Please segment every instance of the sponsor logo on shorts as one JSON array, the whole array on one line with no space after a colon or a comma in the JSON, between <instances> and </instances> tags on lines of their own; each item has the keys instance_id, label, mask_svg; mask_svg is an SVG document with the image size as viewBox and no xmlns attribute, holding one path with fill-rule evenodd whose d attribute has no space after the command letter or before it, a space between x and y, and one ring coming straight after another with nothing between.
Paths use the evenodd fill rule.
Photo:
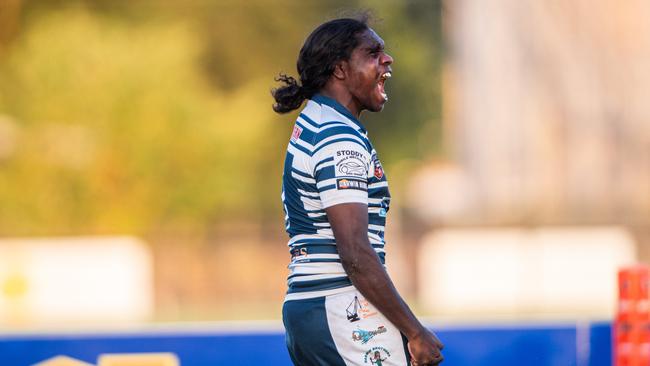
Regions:
<instances>
[{"instance_id":1,"label":"sponsor logo on shorts","mask_svg":"<svg viewBox=\"0 0 650 366\"><path fill-rule=\"evenodd\" d=\"M386 348L382 347L373 347L365 353L364 358L364 363L373 365L382 366L384 361L391 357L390 353Z\"/></svg>"},{"instance_id":2,"label":"sponsor logo on shorts","mask_svg":"<svg viewBox=\"0 0 650 366\"><path fill-rule=\"evenodd\" d=\"M370 331L359 329L352 331L352 337L353 341L361 341L362 344L365 344L377 335L388 332L385 326L380 326L375 330Z\"/></svg>"},{"instance_id":3,"label":"sponsor logo on shorts","mask_svg":"<svg viewBox=\"0 0 650 366\"><path fill-rule=\"evenodd\" d=\"M367 182L360 180L356 179L352 179L340 178L342 179L337 179L337 187L339 190L348 189L354 189L363 191L367 191Z\"/></svg>"},{"instance_id":4,"label":"sponsor logo on shorts","mask_svg":"<svg viewBox=\"0 0 650 366\"><path fill-rule=\"evenodd\" d=\"M350 322L354 322L372 317L378 314L378 312L372 309L370 304L367 300L363 299L359 300L357 296L355 296L352 302L346 307L347 318Z\"/></svg>"}]
</instances>

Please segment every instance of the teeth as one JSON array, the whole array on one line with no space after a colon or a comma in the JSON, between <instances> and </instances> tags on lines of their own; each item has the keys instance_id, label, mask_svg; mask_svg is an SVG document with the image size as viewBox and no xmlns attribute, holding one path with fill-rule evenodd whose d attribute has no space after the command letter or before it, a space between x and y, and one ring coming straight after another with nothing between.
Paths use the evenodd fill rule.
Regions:
<instances>
[{"instance_id":1,"label":"teeth","mask_svg":"<svg viewBox=\"0 0 650 366\"><path fill-rule=\"evenodd\" d=\"M386 72L382 74L381 74L380 78L382 82L382 90L383 88L383 82L392 76L391 72ZM383 97L384 101L386 101L388 100L388 96L385 92L381 92L381 96Z\"/></svg>"}]
</instances>

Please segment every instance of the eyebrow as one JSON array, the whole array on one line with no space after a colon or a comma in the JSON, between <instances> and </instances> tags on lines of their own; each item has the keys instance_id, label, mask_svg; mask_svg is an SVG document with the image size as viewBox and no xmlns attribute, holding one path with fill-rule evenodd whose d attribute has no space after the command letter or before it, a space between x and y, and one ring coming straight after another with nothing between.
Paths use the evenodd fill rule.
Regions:
<instances>
[{"instance_id":1,"label":"eyebrow","mask_svg":"<svg viewBox=\"0 0 650 366\"><path fill-rule=\"evenodd\" d=\"M366 51L371 52L376 52L384 50L384 44L377 42L376 42L364 48Z\"/></svg>"}]
</instances>

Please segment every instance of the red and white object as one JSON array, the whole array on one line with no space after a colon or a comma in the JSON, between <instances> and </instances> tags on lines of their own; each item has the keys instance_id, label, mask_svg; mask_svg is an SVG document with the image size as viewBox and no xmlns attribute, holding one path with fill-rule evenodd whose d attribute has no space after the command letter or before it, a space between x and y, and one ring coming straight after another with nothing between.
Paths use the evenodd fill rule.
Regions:
<instances>
[{"instance_id":1,"label":"red and white object","mask_svg":"<svg viewBox=\"0 0 650 366\"><path fill-rule=\"evenodd\" d=\"M618 284L619 290L618 309L613 328L614 366L645 366L650 365L650 322L649 293L650 269L643 265L637 265L620 269L618 273Z\"/></svg>"}]
</instances>

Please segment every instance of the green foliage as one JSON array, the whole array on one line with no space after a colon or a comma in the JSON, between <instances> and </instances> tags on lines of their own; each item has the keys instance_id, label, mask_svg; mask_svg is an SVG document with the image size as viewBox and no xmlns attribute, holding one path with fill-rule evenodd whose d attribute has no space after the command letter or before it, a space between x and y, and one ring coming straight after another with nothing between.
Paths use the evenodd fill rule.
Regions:
<instances>
[{"instance_id":1,"label":"green foliage","mask_svg":"<svg viewBox=\"0 0 650 366\"><path fill-rule=\"evenodd\" d=\"M166 227L201 231L219 220L281 218L279 199L281 167L293 115L279 116L272 113L269 90L274 86L272 79L281 71L295 74L295 59L304 38L315 26L335 14L341 3L255 2L244 5L226 2L200 2L189 5L140 5L133 10L127 3L112 7L84 6L95 2L78 2L72 6L53 8L26 7L26 25L0 58L0 121L14 129L12 150L0 156L0 235L106 233L145 233ZM391 100L383 114L363 116L387 163L423 154L422 146L408 142L429 121L439 120L439 104L433 79L441 58L434 51L439 31L428 17L412 20L408 14L436 11L436 4L421 2L372 3L384 21L376 26L396 60L394 79L388 84Z\"/></svg>"},{"instance_id":2,"label":"green foliage","mask_svg":"<svg viewBox=\"0 0 650 366\"><path fill-rule=\"evenodd\" d=\"M431 125L439 126L441 122L441 100L439 75L442 63L441 6L438 1L365 1L383 18L376 26L378 32L385 40L387 51L394 57L393 76L386 85L389 101L381 113L363 115L381 158L390 163L409 158L423 159L441 153L440 148L441 137Z\"/></svg>"}]
</instances>

